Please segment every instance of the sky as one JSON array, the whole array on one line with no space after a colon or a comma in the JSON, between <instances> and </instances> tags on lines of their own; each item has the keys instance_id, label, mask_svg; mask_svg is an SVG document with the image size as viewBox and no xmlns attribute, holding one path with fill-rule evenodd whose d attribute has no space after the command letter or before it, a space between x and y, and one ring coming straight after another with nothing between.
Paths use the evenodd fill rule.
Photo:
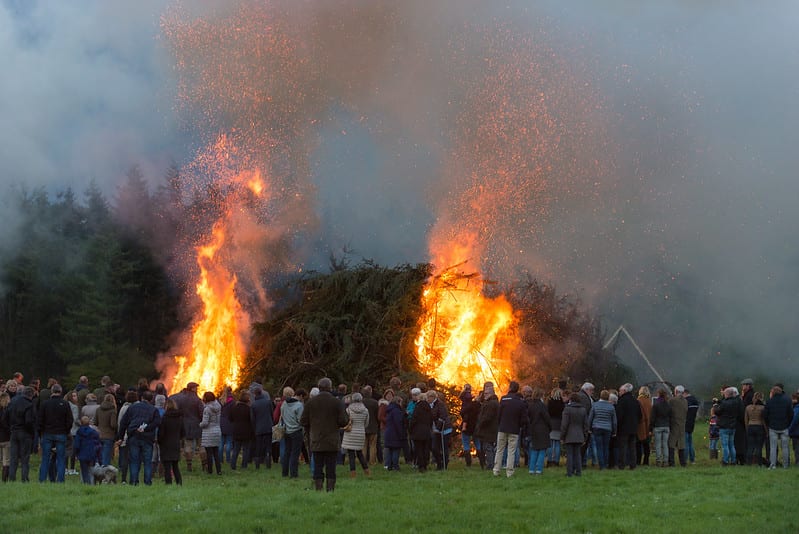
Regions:
<instances>
[{"instance_id":1,"label":"sky","mask_svg":"<svg viewBox=\"0 0 799 534\"><path fill-rule=\"evenodd\" d=\"M793 129L799 119L799 3L783 0L762 4L740 1L590 2L441 0L437 2L326 2L296 1L282 20L304 29L309 49L307 70L290 71L258 70L260 56L234 42L220 52L253 68L255 85L306 91L296 123L303 128L296 140L280 139L306 163L293 176L309 194L315 222L298 242L296 262L306 268L324 268L331 251L390 265L430 261L429 239L443 224L458 225L481 191L494 206L481 209L476 228L487 242L479 265L491 277L509 281L525 273L554 284L560 291L577 296L613 330L623 322L662 373L683 382L715 365L724 365L726 352L742 353L749 362L743 371L796 368L799 327L795 305L799 294L799 209L799 154ZM178 95L184 70L176 67L175 41L166 38L161 19L178 4L166 0L114 1L0 0L0 178L0 189L20 183L56 191L71 186L79 190L94 179L111 195L130 167L137 163L155 188L172 162L185 166L220 126L238 125L246 118L225 102L213 101L225 119L205 120ZM210 1L184 4L185 21L199 14L229 22L230 12L209 14ZM491 106L499 102L527 134L488 127L503 120ZM536 169L533 179L518 173L503 181L499 168L505 160ZM13 239L13 222L2 227L0 239ZM264 112L263 125L286 118ZM184 57L202 57L199 48Z\"/></svg>"}]
</instances>

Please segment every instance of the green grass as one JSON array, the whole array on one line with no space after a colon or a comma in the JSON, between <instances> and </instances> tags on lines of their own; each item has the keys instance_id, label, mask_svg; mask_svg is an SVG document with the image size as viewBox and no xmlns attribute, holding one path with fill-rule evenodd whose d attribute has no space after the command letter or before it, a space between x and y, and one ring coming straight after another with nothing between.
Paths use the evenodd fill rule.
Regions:
<instances>
[{"instance_id":1,"label":"green grass","mask_svg":"<svg viewBox=\"0 0 799 534\"><path fill-rule=\"evenodd\" d=\"M337 490L331 494L313 492L307 465L301 465L300 480L281 479L279 468L231 472L225 464L223 476L184 472L184 487L165 486L162 479L156 479L153 486L82 486L74 475L64 485L31 483L0 486L0 514L6 532L109 532L113 531L204 532L333 532L359 530L413 532L606 532L758 532L798 532L799 520L795 509L799 468L772 471L751 467L723 468L707 459L706 441L699 439L698 462L686 468L640 468L634 471L599 471L590 467L580 478L567 478L563 467L546 469L543 476L531 477L522 466L511 479L493 476L476 465L467 470L461 459L453 458L449 471L418 474L403 465L401 473L387 472L378 466L370 479L361 473L352 481L346 468L339 466Z\"/></svg>"}]
</instances>

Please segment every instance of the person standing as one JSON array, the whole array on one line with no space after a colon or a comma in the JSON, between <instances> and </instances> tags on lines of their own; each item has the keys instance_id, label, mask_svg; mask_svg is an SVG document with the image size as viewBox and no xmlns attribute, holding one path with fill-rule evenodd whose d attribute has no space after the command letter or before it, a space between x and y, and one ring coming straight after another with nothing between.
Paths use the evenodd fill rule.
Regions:
<instances>
[{"instance_id":1,"label":"person standing","mask_svg":"<svg viewBox=\"0 0 799 534\"><path fill-rule=\"evenodd\" d=\"M616 410L610 400L610 394L608 390L602 390L598 401L593 404L588 416L588 429L592 433L597 452L599 467L601 471L609 467L610 449L609 445L611 436L616 435L618 422Z\"/></svg>"},{"instance_id":2,"label":"person standing","mask_svg":"<svg viewBox=\"0 0 799 534\"><path fill-rule=\"evenodd\" d=\"M790 464L790 454L788 445L789 441L788 430L793 417L793 411L791 401L784 393L781 385L775 385L771 390L769 400L766 402L763 414L764 420L769 431L770 455L770 462L769 469L775 469L777 464L778 446L782 451L783 460L782 466L787 469Z\"/></svg>"},{"instance_id":3,"label":"person standing","mask_svg":"<svg viewBox=\"0 0 799 534\"><path fill-rule=\"evenodd\" d=\"M753 403L745 407L745 425L747 429L747 464L760 466L762 461L762 451L767 429L764 422L763 412L765 408L763 400L763 394L760 392L755 392L753 399Z\"/></svg>"},{"instance_id":4,"label":"person standing","mask_svg":"<svg viewBox=\"0 0 799 534\"><path fill-rule=\"evenodd\" d=\"M420 393L412 413L409 426L410 430L410 436L414 445L415 457L415 461L417 468L420 473L426 472L429 461L431 442L431 429L433 424L433 420L430 405ZM390 454L386 452L386 456L390 458Z\"/></svg>"},{"instance_id":5,"label":"person standing","mask_svg":"<svg viewBox=\"0 0 799 534\"><path fill-rule=\"evenodd\" d=\"M57 383L51 388L50 396L40 407L38 421L42 446L42 455L39 474L39 482L44 482L48 477L50 469L50 452L53 447L56 451L56 481L60 483L64 482L66 466L66 441L73 424L73 415L69 404L62 396L62 387Z\"/></svg>"},{"instance_id":6,"label":"person standing","mask_svg":"<svg viewBox=\"0 0 799 534\"><path fill-rule=\"evenodd\" d=\"M675 448L681 467L686 467L685 446L685 432L688 408L688 404L684 396L684 387L679 385L674 388L674 396L668 401L671 408L669 442L669 454L668 465L671 467L675 466Z\"/></svg>"},{"instance_id":7,"label":"person standing","mask_svg":"<svg viewBox=\"0 0 799 534\"><path fill-rule=\"evenodd\" d=\"M460 416L461 418L461 427L462 445L465 463L468 468L472 465L472 449L471 445L473 441L478 452L480 448L479 441L474 436L478 416L479 416L480 404L473 399L470 385L466 384L460 396L461 404Z\"/></svg>"},{"instance_id":8,"label":"person standing","mask_svg":"<svg viewBox=\"0 0 799 534\"><path fill-rule=\"evenodd\" d=\"M402 397L396 396L386 409L384 438L385 436L385 447L388 456L387 463L389 471L399 471L399 461L400 453L407 442L407 438L405 428L405 415L402 406Z\"/></svg>"},{"instance_id":9,"label":"person standing","mask_svg":"<svg viewBox=\"0 0 799 534\"><path fill-rule=\"evenodd\" d=\"M736 429L735 440L736 458L738 465L743 465L747 464L747 455L749 448L747 430L743 418L738 423ZM752 378L747 378L741 381L740 396L744 410L753 403L755 390Z\"/></svg>"},{"instance_id":10,"label":"person standing","mask_svg":"<svg viewBox=\"0 0 799 534\"><path fill-rule=\"evenodd\" d=\"M499 420L499 401L494 391L494 387L492 382L485 382L483 390L481 403L474 434L475 438L480 441L481 446L478 452L478 457L482 469L488 469L493 471Z\"/></svg>"},{"instance_id":11,"label":"person standing","mask_svg":"<svg viewBox=\"0 0 799 534\"><path fill-rule=\"evenodd\" d=\"M791 438L794 452L795 465L799 465L799 391L792 394L793 415L791 423L788 430L789 436Z\"/></svg>"},{"instance_id":12,"label":"person standing","mask_svg":"<svg viewBox=\"0 0 799 534\"><path fill-rule=\"evenodd\" d=\"M366 430L365 444L363 452L367 462L370 465L376 465L378 461L377 449L380 426L378 418L379 404L378 400L373 398L373 389L371 385L367 385L362 388L363 403L369 413L369 418Z\"/></svg>"},{"instance_id":13,"label":"person standing","mask_svg":"<svg viewBox=\"0 0 799 534\"><path fill-rule=\"evenodd\" d=\"M166 485L171 485L173 476L175 481L176 485L182 485L182 477L180 471L179 464L181 453L181 440L184 435L185 429L182 415L173 398L166 401L164 414L158 429L157 436L160 452L160 459L164 472L164 480Z\"/></svg>"},{"instance_id":14,"label":"person standing","mask_svg":"<svg viewBox=\"0 0 799 534\"><path fill-rule=\"evenodd\" d=\"M543 474L547 450L550 445L550 433L552 429L552 422L547 407L543 401L544 391L537 387L532 390L531 399L527 402L528 416L528 433L530 440L528 468L530 474L539 475Z\"/></svg>"},{"instance_id":15,"label":"person standing","mask_svg":"<svg viewBox=\"0 0 799 534\"><path fill-rule=\"evenodd\" d=\"M138 485L139 481L138 475L143 463L143 473L144 485L152 485L152 466L153 446L155 435L161 420L159 413L153 404L153 391L145 390L142 394L141 399L130 405L123 415L117 430L117 443L121 444L123 438L127 433L127 445L129 458L130 480L131 484Z\"/></svg>"},{"instance_id":16,"label":"person standing","mask_svg":"<svg viewBox=\"0 0 799 534\"><path fill-rule=\"evenodd\" d=\"M564 395L564 391L560 386L551 390L547 405L547 409L550 417L552 429L550 432L550 444L547 453L547 466L558 466L561 454L561 446L560 426L563 409L565 408Z\"/></svg>"},{"instance_id":17,"label":"person standing","mask_svg":"<svg viewBox=\"0 0 799 534\"><path fill-rule=\"evenodd\" d=\"M448 409L441 396L434 390L427 391L427 400L431 408L431 415L433 422L431 440L431 448L433 457L435 460L437 470L446 470L449 462L449 457L450 437L452 430Z\"/></svg>"},{"instance_id":18,"label":"person standing","mask_svg":"<svg viewBox=\"0 0 799 534\"><path fill-rule=\"evenodd\" d=\"M339 449L339 429L346 426L349 420L343 402L331 395L332 383L329 378L325 377L318 381L319 394L307 401L301 414L300 422L309 438L311 452L314 456L314 472L313 477L315 489L321 492L324 484L328 492L334 491L336 483L336 462Z\"/></svg>"},{"instance_id":19,"label":"person standing","mask_svg":"<svg viewBox=\"0 0 799 534\"><path fill-rule=\"evenodd\" d=\"M630 470L635 469L637 462L636 451L638 426L641 418L641 408L639 402L632 396L633 384L627 383L620 387L619 392L619 398L616 406L617 418L617 442L619 446L619 455L617 467L623 470L626 464Z\"/></svg>"},{"instance_id":20,"label":"person standing","mask_svg":"<svg viewBox=\"0 0 799 534\"><path fill-rule=\"evenodd\" d=\"M528 419L527 407L519 392L519 384L515 381L510 381L508 392L499 402L497 445L494 460L493 472L494 476L499 476L502 465L503 456L507 451L506 474L508 478L513 476L515 469L515 460L521 429L526 427Z\"/></svg>"},{"instance_id":21,"label":"person standing","mask_svg":"<svg viewBox=\"0 0 799 534\"><path fill-rule=\"evenodd\" d=\"M283 391L283 397L284 401L280 407L280 414L279 419L285 428L285 436L283 438L285 442L284 453L281 459L282 477L298 478L299 460L303 445L303 429L300 421L304 408L304 406L299 397L292 388L287 386Z\"/></svg>"},{"instance_id":22,"label":"person standing","mask_svg":"<svg viewBox=\"0 0 799 534\"><path fill-rule=\"evenodd\" d=\"M0 395L0 463L2 466L2 483L8 482L9 477L10 455L10 448L11 434L8 419L7 409L10 402L10 398L7 392L3 391Z\"/></svg>"},{"instance_id":23,"label":"person standing","mask_svg":"<svg viewBox=\"0 0 799 534\"><path fill-rule=\"evenodd\" d=\"M250 409L251 395L249 390L242 390L239 395L239 399L230 411L229 415L232 426L233 448L230 466L232 470L236 470L239 452L242 456L241 468L246 470L251 458L251 446L254 435Z\"/></svg>"},{"instance_id":24,"label":"person standing","mask_svg":"<svg viewBox=\"0 0 799 534\"><path fill-rule=\"evenodd\" d=\"M251 388L251 392L253 399L250 408L254 434L253 451L253 460L257 471L263 463L270 470L272 463L272 458L271 451L272 447L273 405L268 393L263 390L261 384L254 384Z\"/></svg>"},{"instance_id":25,"label":"person standing","mask_svg":"<svg viewBox=\"0 0 799 534\"><path fill-rule=\"evenodd\" d=\"M637 433L637 449L636 453L638 465L644 465L649 466L650 452L650 441L651 433L650 429L652 405L650 390L645 385L639 388L637 400L639 404L641 412Z\"/></svg>"},{"instance_id":26,"label":"person standing","mask_svg":"<svg viewBox=\"0 0 799 534\"><path fill-rule=\"evenodd\" d=\"M723 392L724 398L716 409L719 431L722 448L722 464L726 466L731 466L737 464L737 457L735 439L736 430L740 421L744 421L744 407L736 387L726 387Z\"/></svg>"},{"instance_id":27,"label":"person standing","mask_svg":"<svg viewBox=\"0 0 799 534\"><path fill-rule=\"evenodd\" d=\"M696 458L695 449L693 443L693 434L695 427L695 423L699 408L699 401L686 387L684 394L688 408L686 419L685 434L686 453L687 459L690 463L694 463Z\"/></svg>"},{"instance_id":28,"label":"person standing","mask_svg":"<svg viewBox=\"0 0 799 534\"><path fill-rule=\"evenodd\" d=\"M91 471L92 467L99 459L100 440L98 431L92 426L89 416L83 415L80 420L80 427L75 436L74 441L74 445L76 456L79 462L81 479L82 483L88 485L94 485L94 480ZM148 457L146 464L150 463Z\"/></svg>"},{"instance_id":29,"label":"person standing","mask_svg":"<svg viewBox=\"0 0 799 534\"><path fill-rule=\"evenodd\" d=\"M358 392L352 393L350 403L346 410L349 417L349 423L348 427L344 432L341 447L346 452L349 462L351 479L356 477L356 466L355 461L356 455L367 477L371 474L368 463L367 463L363 454L363 449L365 441L365 430L369 420L369 414L368 409L364 406L362 394Z\"/></svg>"},{"instance_id":30,"label":"person standing","mask_svg":"<svg viewBox=\"0 0 799 534\"><path fill-rule=\"evenodd\" d=\"M203 396L204 409L202 419L200 423L201 433L201 445L205 448L207 460L207 473L212 475L214 464L216 467L216 473L221 476L221 454L219 449L222 438L221 425L222 409L213 392L205 392Z\"/></svg>"},{"instance_id":31,"label":"person standing","mask_svg":"<svg viewBox=\"0 0 799 534\"><path fill-rule=\"evenodd\" d=\"M579 397L579 401L584 408L586 413L586 418L590 414L592 405L593 405L594 401L593 397L595 392L595 386L589 382L585 382L578 393ZM586 463L588 458L588 450L592 440L590 436L589 436L582 445L581 454L582 468L586 467Z\"/></svg>"},{"instance_id":32,"label":"person standing","mask_svg":"<svg viewBox=\"0 0 799 534\"><path fill-rule=\"evenodd\" d=\"M118 418L115 398L113 394L106 393L95 415L96 419L96 426L99 433L102 450L101 455L101 465L105 466L110 464L113 457L114 444L118 422Z\"/></svg>"},{"instance_id":33,"label":"person standing","mask_svg":"<svg viewBox=\"0 0 799 534\"><path fill-rule=\"evenodd\" d=\"M175 401L178 408L183 414L184 430L183 453L186 460L186 467L188 472L191 472L193 468L193 458L195 454L199 455L203 467L205 470L207 460L204 448L200 446L201 431L199 425L203 412L204 406L198 394L199 383L193 382L189 382L181 392L170 397Z\"/></svg>"},{"instance_id":34,"label":"person standing","mask_svg":"<svg viewBox=\"0 0 799 534\"><path fill-rule=\"evenodd\" d=\"M34 390L30 387L22 387L22 394L15 395L8 406L8 415L11 438L10 449L10 457L9 480L15 481L17 469L21 464L21 482L29 482L30 457L32 449L36 423L36 416L33 404Z\"/></svg>"},{"instance_id":35,"label":"person standing","mask_svg":"<svg viewBox=\"0 0 799 534\"><path fill-rule=\"evenodd\" d=\"M562 414L561 425L561 438L563 443L566 447L567 457L567 477L581 476L582 470L581 448L587 440L588 428L588 415L581 401L581 397L579 393L572 393L568 402Z\"/></svg>"},{"instance_id":36,"label":"person standing","mask_svg":"<svg viewBox=\"0 0 799 534\"><path fill-rule=\"evenodd\" d=\"M651 429L654 439L656 459L656 466L665 468L668 464L668 446L670 429L671 407L667 400L667 390L660 388L652 407L651 416Z\"/></svg>"}]
</instances>

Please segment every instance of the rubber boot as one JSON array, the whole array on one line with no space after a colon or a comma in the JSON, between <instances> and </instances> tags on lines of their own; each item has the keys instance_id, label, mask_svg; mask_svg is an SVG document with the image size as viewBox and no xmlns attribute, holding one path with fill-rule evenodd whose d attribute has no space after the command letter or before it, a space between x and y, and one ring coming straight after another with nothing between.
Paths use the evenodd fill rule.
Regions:
<instances>
[{"instance_id":1,"label":"rubber boot","mask_svg":"<svg viewBox=\"0 0 799 534\"><path fill-rule=\"evenodd\" d=\"M328 492L332 492L335 490L336 480L334 479L327 479L326 482L326 491Z\"/></svg>"},{"instance_id":2,"label":"rubber boot","mask_svg":"<svg viewBox=\"0 0 799 534\"><path fill-rule=\"evenodd\" d=\"M314 482L316 492L317 491L322 491L323 487L323 483L324 481L320 479L318 480L315 479Z\"/></svg>"}]
</instances>

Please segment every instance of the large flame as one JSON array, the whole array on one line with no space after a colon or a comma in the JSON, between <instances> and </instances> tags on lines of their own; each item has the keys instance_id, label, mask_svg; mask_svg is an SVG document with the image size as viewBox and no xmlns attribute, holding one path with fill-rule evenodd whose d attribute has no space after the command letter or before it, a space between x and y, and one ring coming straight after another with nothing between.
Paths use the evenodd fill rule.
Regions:
<instances>
[{"instance_id":1,"label":"large flame","mask_svg":"<svg viewBox=\"0 0 799 534\"><path fill-rule=\"evenodd\" d=\"M481 386L485 381L491 381L500 388L508 383L512 375L511 355L519 342L516 329L517 322L511 305L503 295L490 299L483 294L485 282L477 273L468 274L461 271L464 261L456 265L455 261L475 252L472 238L463 239L439 246L445 249L433 255L438 265L452 265L440 270L428 283L423 292L422 300L423 312L419 334L416 339L417 359L423 371L441 382L452 385L473 384Z\"/></svg>"},{"instance_id":2,"label":"large flame","mask_svg":"<svg viewBox=\"0 0 799 534\"><path fill-rule=\"evenodd\" d=\"M178 370L173 380L176 385L182 386L191 381L199 383L204 390L216 391L226 384L237 385L244 351L241 325L243 312L235 294L236 276L227 270L217 256L226 240L224 220L220 220L215 224L211 242L197 248L197 260L200 270L200 279L196 286L196 292L203 304L202 318L193 328L191 357L177 356Z\"/></svg>"}]
</instances>

